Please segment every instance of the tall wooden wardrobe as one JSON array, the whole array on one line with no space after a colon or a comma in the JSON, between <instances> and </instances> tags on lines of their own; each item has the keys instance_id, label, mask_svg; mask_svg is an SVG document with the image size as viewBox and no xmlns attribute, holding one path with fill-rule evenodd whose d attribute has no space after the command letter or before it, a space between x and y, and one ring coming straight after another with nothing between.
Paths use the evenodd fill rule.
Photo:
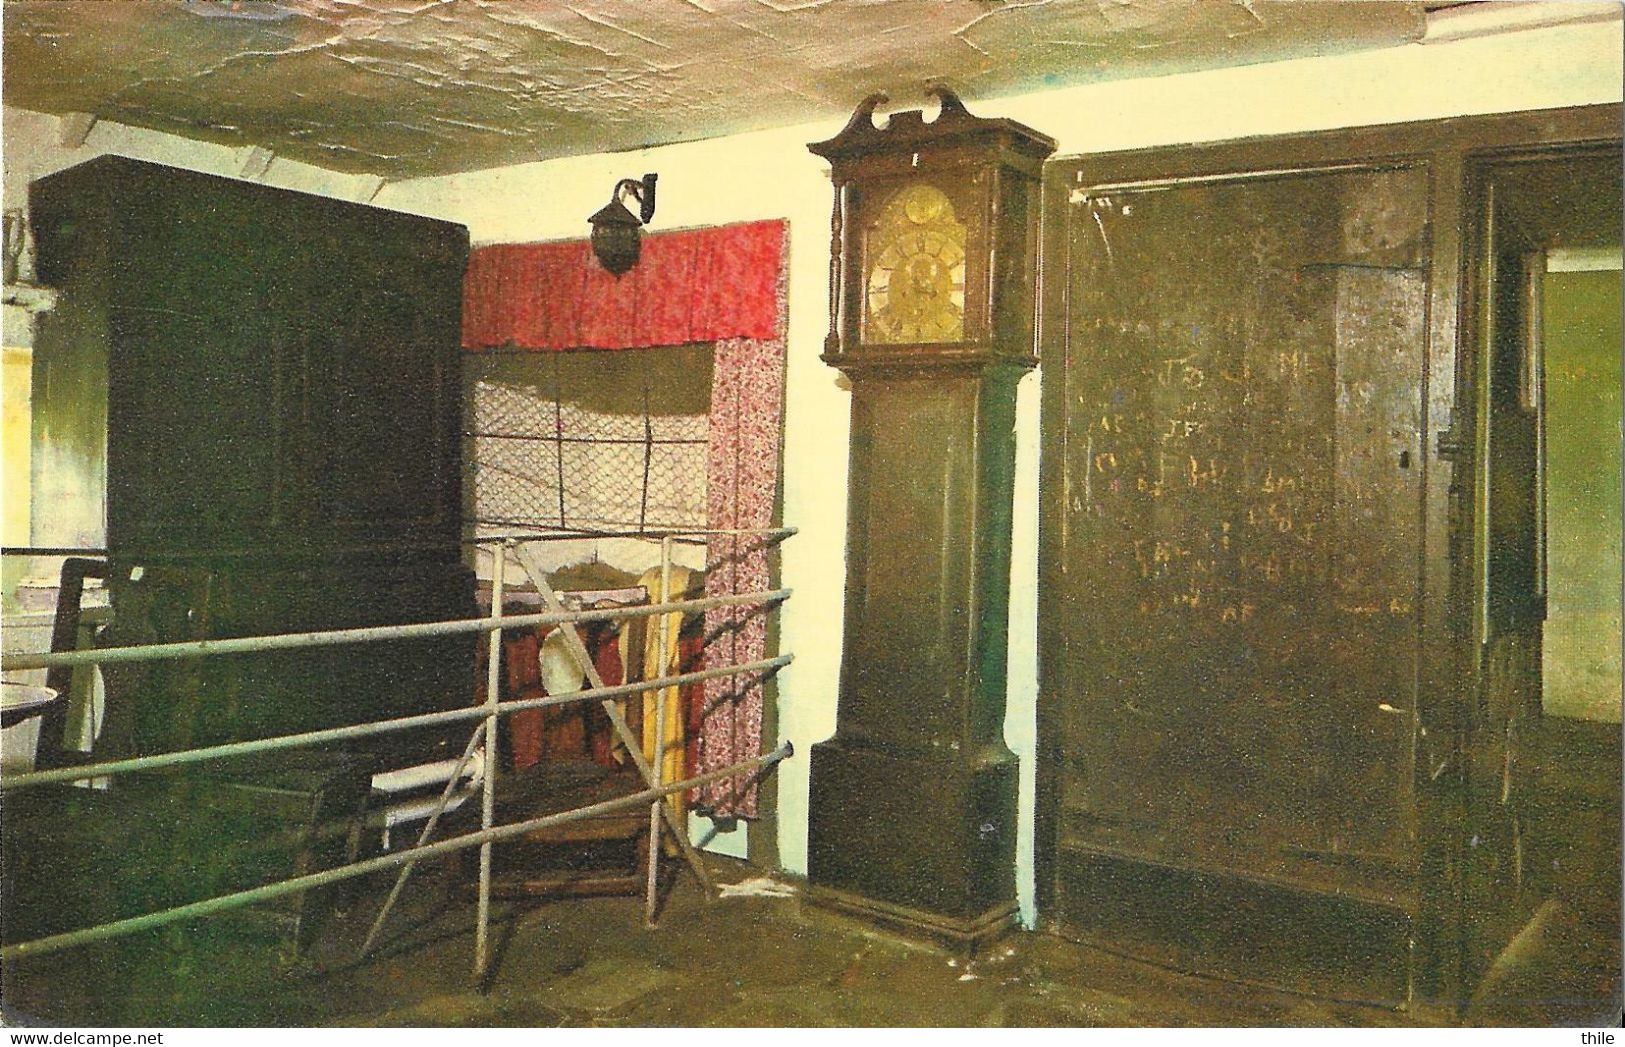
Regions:
<instances>
[{"instance_id":1,"label":"tall wooden wardrobe","mask_svg":"<svg viewBox=\"0 0 1625 1047\"><path fill-rule=\"evenodd\" d=\"M469 237L461 225L109 155L37 180L29 193L41 281L59 291L59 304L39 328L35 357L35 543L107 548L114 621L104 642L120 645L436 620L473 615L473 577L460 560L460 308ZM429 711L470 702L473 639L453 637L137 665L109 674L109 702L98 754L148 753ZM359 746L401 760L432 758L437 739L394 735Z\"/></svg>"}]
</instances>

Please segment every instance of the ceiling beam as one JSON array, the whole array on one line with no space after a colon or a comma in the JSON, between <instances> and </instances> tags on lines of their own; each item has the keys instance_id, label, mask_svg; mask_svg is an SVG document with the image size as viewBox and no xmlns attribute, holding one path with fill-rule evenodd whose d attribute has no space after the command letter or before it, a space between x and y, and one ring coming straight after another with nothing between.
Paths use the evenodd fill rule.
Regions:
<instances>
[{"instance_id":1,"label":"ceiling beam","mask_svg":"<svg viewBox=\"0 0 1625 1047\"><path fill-rule=\"evenodd\" d=\"M62 114L59 118L59 144L66 149L76 149L83 146L90 132L99 120L96 115L84 112L71 112Z\"/></svg>"}]
</instances>

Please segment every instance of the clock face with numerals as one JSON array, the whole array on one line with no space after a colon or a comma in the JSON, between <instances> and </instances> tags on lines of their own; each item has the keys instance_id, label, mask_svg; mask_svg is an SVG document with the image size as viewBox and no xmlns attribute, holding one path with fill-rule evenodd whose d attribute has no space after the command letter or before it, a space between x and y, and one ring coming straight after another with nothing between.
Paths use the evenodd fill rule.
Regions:
<instances>
[{"instance_id":1,"label":"clock face with numerals","mask_svg":"<svg viewBox=\"0 0 1625 1047\"><path fill-rule=\"evenodd\" d=\"M920 181L898 189L881 208L865 236L866 304L863 319L863 341L882 344L954 342L964 338L967 227L956 219L952 202L941 190Z\"/></svg>"}]
</instances>

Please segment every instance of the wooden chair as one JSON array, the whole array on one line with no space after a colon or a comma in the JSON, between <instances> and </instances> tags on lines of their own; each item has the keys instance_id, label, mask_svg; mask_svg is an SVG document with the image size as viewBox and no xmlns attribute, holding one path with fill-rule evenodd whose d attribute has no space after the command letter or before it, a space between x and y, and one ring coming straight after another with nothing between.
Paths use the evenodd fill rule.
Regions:
<instances>
[{"instance_id":1,"label":"wooden chair","mask_svg":"<svg viewBox=\"0 0 1625 1047\"><path fill-rule=\"evenodd\" d=\"M555 897L638 894L644 890L647 873L649 820L648 806L640 806L542 828L494 845L493 897ZM536 765L498 777L493 823L513 823L625 796L644 788L633 768L606 768L587 760L544 760ZM458 831L465 832L478 828L479 803L469 803L457 812ZM471 889L478 864L478 849L463 851Z\"/></svg>"}]
</instances>

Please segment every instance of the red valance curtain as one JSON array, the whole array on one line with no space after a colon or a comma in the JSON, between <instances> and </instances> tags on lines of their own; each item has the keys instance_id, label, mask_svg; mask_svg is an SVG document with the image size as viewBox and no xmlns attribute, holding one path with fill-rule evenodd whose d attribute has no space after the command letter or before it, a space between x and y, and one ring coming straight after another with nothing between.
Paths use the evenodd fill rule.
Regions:
<instances>
[{"instance_id":1,"label":"red valance curtain","mask_svg":"<svg viewBox=\"0 0 1625 1047\"><path fill-rule=\"evenodd\" d=\"M712 389L707 446L707 524L714 531L773 527L780 458L785 360L785 222L767 221L646 236L638 265L617 279L595 261L587 241L484 246L473 250L465 282L463 344L470 352L502 347L535 350L655 348L693 343L714 343ZM699 775L758 755L761 744L763 678L737 677L706 681L702 718L693 742ZM769 542L755 536L714 535L708 543L707 596L770 589ZM722 607L706 612L703 664L708 667L757 662L766 656L764 608ZM754 779L716 781L698 791L694 803L718 816L754 818L759 800Z\"/></svg>"},{"instance_id":2,"label":"red valance curtain","mask_svg":"<svg viewBox=\"0 0 1625 1047\"><path fill-rule=\"evenodd\" d=\"M767 221L646 235L639 264L617 279L594 260L587 240L482 246L473 250L465 280L462 344L471 351L505 347L539 350L648 348L740 338L772 340L780 337L779 292L786 226L783 221Z\"/></svg>"}]
</instances>

